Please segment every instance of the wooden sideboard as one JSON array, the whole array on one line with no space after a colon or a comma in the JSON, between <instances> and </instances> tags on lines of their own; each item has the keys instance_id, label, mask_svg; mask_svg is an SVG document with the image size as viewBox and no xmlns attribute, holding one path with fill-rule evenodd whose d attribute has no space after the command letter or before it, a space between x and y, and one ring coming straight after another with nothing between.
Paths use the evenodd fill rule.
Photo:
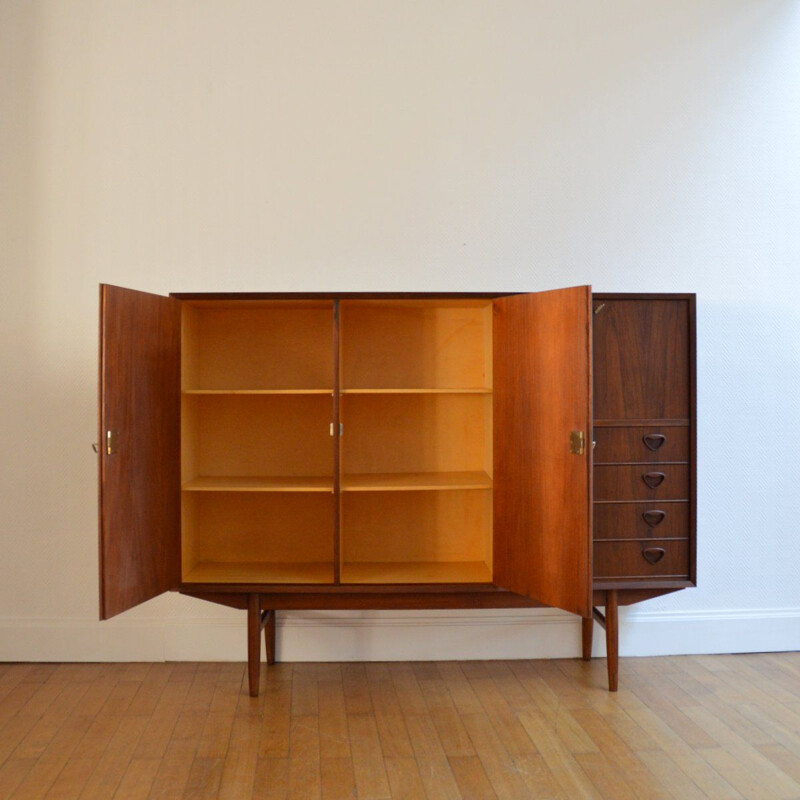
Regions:
<instances>
[{"instance_id":1,"label":"wooden sideboard","mask_svg":"<svg viewBox=\"0 0 800 800\"><path fill-rule=\"evenodd\" d=\"M169 590L248 611L249 692L258 694L262 629L269 664L275 659L275 614L286 609L414 609L549 606L581 616L584 658L590 658L594 619L606 628L610 690L617 689L617 607L695 585L695 363L693 295L593 294L588 286L527 294L436 293L151 294L105 285L100 286L99 470L100 616L105 620Z\"/></svg>"}]
</instances>

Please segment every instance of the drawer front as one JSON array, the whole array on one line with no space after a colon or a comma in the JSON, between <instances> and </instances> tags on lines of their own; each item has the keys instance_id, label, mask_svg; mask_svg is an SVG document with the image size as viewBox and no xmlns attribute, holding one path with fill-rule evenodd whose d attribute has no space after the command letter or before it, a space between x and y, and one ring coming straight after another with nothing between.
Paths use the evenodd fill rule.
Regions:
<instances>
[{"instance_id":1,"label":"drawer front","mask_svg":"<svg viewBox=\"0 0 800 800\"><path fill-rule=\"evenodd\" d=\"M594 505L594 540L623 539L688 538L690 528L689 502L674 502L658 503L646 502L644 503L628 503L614 504L598 503Z\"/></svg>"},{"instance_id":2,"label":"drawer front","mask_svg":"<svg viewBox=\"0 0 800 800\"><path fill-rule=\"evenodd\" d=\"M689 471L687 465L653 464L655 465L624 465L594 466L594 500L621 501L646 500L656 501L668 499L683 500L689 498Z\"/></svg>"},{"instance_id":3,"label":"drawer front","mask_svg":"<svg viewBox=\"0 0 800 800\"><path fill-rule=\"evenodd\" d=\"M689 571L689 554L688 541L660 540L655 539L650 541L610 542L594 542L594 578L647 578L656 577L687 578Z\"/></svg>"},{"instance_id":4,"label":"drawer front","mask_svg":"<svg viewBox=\"0 0 800 800\"><path fill-rule=\"evenodd\" d=\"M689 427L649 427L599 427L594 429L593 436L595 443L593 454L595 464L614 462L687 462L689 458Z\"/></svg>"}]
</instances>

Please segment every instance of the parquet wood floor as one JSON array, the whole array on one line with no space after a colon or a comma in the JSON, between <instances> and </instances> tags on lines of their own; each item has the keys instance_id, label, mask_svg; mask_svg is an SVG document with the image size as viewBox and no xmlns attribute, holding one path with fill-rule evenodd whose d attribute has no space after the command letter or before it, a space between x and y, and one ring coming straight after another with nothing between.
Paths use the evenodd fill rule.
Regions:
<instances>
[{"instance_id":1,"label":"parquet wood floor","mask_svg":"<svg viewBox=\"0 0 800 800\"><path fill-rule=\"evenodd\" d=\"M800 799L800 653L622 659L618 694L606 692L605 660L385 663L283 664L263 668L261 697L252 700L247 693L244 663L64 664L0 664L0 799L43 798L157 799L235 798L284 799L374 798L523 800L527 798L625 800L639 798L785 800Z\"/></svg>"}]
</instances>

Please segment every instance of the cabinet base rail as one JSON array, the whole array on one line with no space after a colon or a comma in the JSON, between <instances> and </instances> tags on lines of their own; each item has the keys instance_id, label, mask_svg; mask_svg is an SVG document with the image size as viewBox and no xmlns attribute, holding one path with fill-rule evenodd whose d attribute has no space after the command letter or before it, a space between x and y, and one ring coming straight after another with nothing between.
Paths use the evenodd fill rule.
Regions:
<instances>
[{"instance_id":1,"label":"cabinet base rail","mask_svg":"<svg viewBox=\"0 0 800 800\"><path fill-rule=\"evenodd\" d=\"M261 648L261 632L263 629L266 652L267 665L275 664L276 609L261 610L261 596L257 593L248 593L247 598L248 671L249 691L250 696L258 697L260 689ZM591 659L594 621L597 621L605 630L606 636L609 691L616 692L618 688L618 595L617 590L607 590L605 594L605 615L596 608L592 608L592 617L582 618L582 650L583 660L587 661Z\"/></svg>"}]
</instances>

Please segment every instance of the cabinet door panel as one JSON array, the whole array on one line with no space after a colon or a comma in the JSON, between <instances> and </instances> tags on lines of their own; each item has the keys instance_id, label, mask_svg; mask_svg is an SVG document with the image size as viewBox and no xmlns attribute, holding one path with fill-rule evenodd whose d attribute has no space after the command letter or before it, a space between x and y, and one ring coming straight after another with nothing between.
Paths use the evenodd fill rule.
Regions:
<instances>
[{"instance_id":1,"label":"cabinet door panel","mask_svg":"<svg viewBox=\"0 0 800 800\"><path fill-rule=\"evenodd\" d=\"M100 618L107 619L177 586L180 579L180 321L179 300L111 286L100 286L99 517Z\"/></svg>"},{"instance_id":2,"label":"cabinet door panel","mask_svg":"<svg viewBox=\"0 0 800 800\"><path fill-rule=\"evenodd\" d=\"M494 389L494 583L526 597L585 616L591 614L591 443L591 292L588 286L506 297L494 301L493 351ZM588 445L580 456L570 452L570 431L584 431Z\"/></svg>"},{"instance_id":3,"label":"cabinet door panel","mask_svg":"<svg viewBox=\"0 0 800 800\"><path fill-rule=\"evenodd\" d=\"M621 300L595 301L594 340L595 377L594 382L594 415L596 420L683 419L690 417L689 351L689 300L632 299Z\"/></svg>"}]
</instances>

